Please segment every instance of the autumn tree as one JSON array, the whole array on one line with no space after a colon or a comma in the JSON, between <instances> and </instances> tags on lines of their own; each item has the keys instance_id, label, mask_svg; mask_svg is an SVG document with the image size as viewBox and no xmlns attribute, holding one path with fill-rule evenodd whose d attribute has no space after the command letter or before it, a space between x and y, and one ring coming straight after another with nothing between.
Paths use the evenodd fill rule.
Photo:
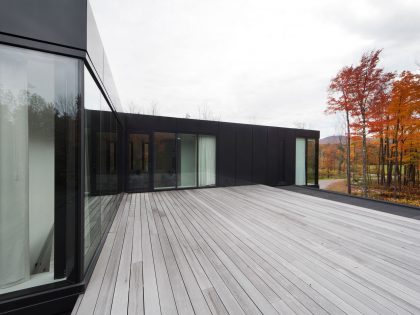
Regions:
<instances>
[{"instance_id":1,"label":"autumn tree","mask_svg":"<svg viewBox=\"0 0 420 315\"><path fill-rule=\"evenodd\" d=\"M376 171L376 186L382 186L380 194L392 198L411 198L411 193L420 193L420 74L416 74L409 71L403 71L397 77L395 73L387 72L378 66L381 50L376 50L363 54L358 64L344 68L331 80L328 90L328 106L326 112L331 113L343 112L346 116L347 142L346 154L348 186L350 186L350 173L353 177L352 181L361 187L363 196L367 197L369 185L373 184L374 171ZM377 194L378 188L371 192ZM333 161L327 161L330 165Z\"/></svg>"},{"instance_id":2,"label":"autumn tree","mask_svg":"<svg viewBox=\"0 0 420 315\"><path fill-rule=\"evenodd\" d=\"M359 64L353 68L351 81L352 91L351 98L353 116L355 117L354 125L362 137L362 188L363 196L367 198L368 192L368 172L367 165L368 161L367 150L367 139L369 124L374 107L383 100L384 94L388 89L394 74L390 73L385 73L384 69L378 67L379 57L381 50L378 50L363 54Z\"/></svg>"},{"instance_id":3,"label":"autumn tree","mask_svg":"<svg viewBox=\"0 0 420 315\"><path fill-rule=\"evenodd\" d=\"M353 98L353 74L354 70L353 67L343 67L333 79L332 77L328 90L328 106L326 110L326 114L334 114L342 111L345 115L346 123L346 137L347 141L346 148L346 167L347 189L348 194L351 194L351 182L350 159L351 131L350 133L350 115L353 110L354 105L352 100Z\"/></svg>"},{"instance_id":4,"label":"autumn tree","mask_svg":"<svg viewBox=\"0 0 420 315\"><path fill-rule=\"evenodd\" d=\"M369 126L369 132L378 140L377 161L378 166L376 170L377 180L377 184L385 185L385 178L386 166L388 162L387 157L389 153L389 139L388 135L389 127L389 111L388 111L391 98L391 86L389 83L388 85L382 86L383 90L381 90L377 100L372 106L370 110L370 118L368 122ZM392 80L391 76L389 79ZM392 74L387 74L390 76Z\"/></svg>"},{"instance_id":5,"label":"autumn tree","mask_svg":"<svg viewBox=\"0 0 420 315\"><path fill-rule=\"evenodd\" d=\"M407 171L415 176L415 171L418 161L418 150L420 143L419 131L420 127L420 75L416 75L408 71L403 71L393 83L391 100L388 108L390 129L389 132L392 139L392 156L394 179L393 178L394 197L396 197L397 189L401 190L401 182L402 166L404 162L408 162L409 166ZM405 155L409 156L404 160ZM388 171L392 172L392 168ZM410 154L403 154L408 152Z\"/></svg>"},{"instance_id":6,"label":"autumn tree","mask_svg":"<svg viewBox=\"0 0 420 315\"><path fill-rule=\"evenodd\" d=\"M327 177L328 178L330 178L333 172L336 168L337 160L337 145L335 144L320 144L320 167L322 171Z\"/></svg>"}]
</instances>

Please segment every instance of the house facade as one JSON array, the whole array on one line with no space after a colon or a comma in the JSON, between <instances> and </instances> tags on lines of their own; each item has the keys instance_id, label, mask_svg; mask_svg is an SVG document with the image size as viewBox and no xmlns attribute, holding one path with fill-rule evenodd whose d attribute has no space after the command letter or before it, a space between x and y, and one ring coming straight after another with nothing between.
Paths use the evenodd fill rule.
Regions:
<instances>
[{"instance_id":1,"label":"house facade","mask_svg":"<svg viewBox=\"0 0 420 315\"><path fill-rule=\"evenodd\" d=\"M286 185L318 185L318 131L132 114L123 113L110 68L88 0L2 0L0 4L0 312L52 314L71 310L78 296L86 287L124 193L175 189L260 184L273 186Z\"/></svg>"}]
</instances>

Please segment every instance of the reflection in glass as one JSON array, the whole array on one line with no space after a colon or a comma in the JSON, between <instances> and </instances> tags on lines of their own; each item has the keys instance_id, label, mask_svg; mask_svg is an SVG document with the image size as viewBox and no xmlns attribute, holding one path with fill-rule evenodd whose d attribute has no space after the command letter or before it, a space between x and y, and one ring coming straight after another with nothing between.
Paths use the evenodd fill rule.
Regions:
<instances>
[{"instance_id":1,"label":"reflection in glass","mask_svg":"<svg viewBox=\"0 0 420 315\"><path fill-rule=\"evenodd\" d=\"M100 121L101 131L96 134L97 142L97 161L99 168L96 173L97 181L97 187L99 187L101 196L101 234L104 234L108 225L109 225L118 206L119 197L118 192L117 154L117 123L115 115L114 115L104 97L101 97L101 104Z\"/></svg>"},{"instance_id":2,"label":"reflection in glass","mask_svg":"<svg viewBox=\"0 0 420 315\"><path fill-rule=\"evenodd\" d=\"M85 269L94 255L96 249L100 242L101 230L100 226L101 220L100 212L101 204L101 200L99 195L99 191L96 187L96 169L98 166L94 161L96 154L94 150L96 142L94 135L99 131L100 121L100 108L101 94L90 74L86 67L84 70L85 97L84 101L85 113L85 199L84 212L85 220L84 237Z\"/></svg>"},{"instance_id":3,"label":"reflection in glass","mask_svg":"<svg viewBox=\"0 0 420 315\"><path fill-rule=\"evenodd\" d=\"M195 187L197 186L197 139L196 135L190 134L178 134L179 157L178 160L178 188Z\"/></svg>"},{"instance_id":4,"label":"reflection in glass","mask_svg":"<svg viewBox=\"0 0 420 315\"><path fill-rule=\"evenodd\" d=\"M51 282L65 275L66 270L56 270L55 264L66 259L54 250L56 236L55 225L55 210L65 216L67 211L74 211L76 183L75 153L76 123L79 103L78 76L79 62L75 59L18 48L0 45L0 227L0 294ZM64 226L58 233L66 234ZM54 169L61 169L58 174Z\"/></svg>"},{"instance_id":5,"label":"reflection in glass","mask_svg":"<svg viewBox=\"0 0 420 315\"><path fill-rule=\"evenodd\" d=\"M307 139L307 155L306 159L307 171L307 185L315 185L315 174L316 162L315 139Z\"/></svg>"},{"instance_id":6,"label":"reflection in glass","mask_svg":"<svg viewBox=\"0 0 420 315\"><path fill-rule=\"evenodd\" d=\"M96 140L97 146L97 150L96 154L97 158L97 165L99 165L99 169L96 175L97 177L97 184L100 188L102 193L115 193L117 190L117 155L116 157L117 137L116 132L112 132L113 125L109 126L111 131L109 132L104 131L96 134L97 138Z\"/></svg>"},{"instance_id":7,"label":"reflection in glass","mask_svg":"<svg viewBox=\"0 0 420 315\"><path fill-rule=\"evenodd\" d=\"M306 140L303 138L297 138L296 141L296 148L295 179L295 184L298 185L306 185L306 179L305 152Z\"/></svg>"},{"instance_id":8,"label":"reflection in glass","mask_svg":"<svg viewBox=\"0 0 420 315\"><path fill-rule=\"evenodd\" d=\"M207 135L200 135L198 138L198 145L199 159L198 163L199 167L199 179L198 177L200 187L207 186L212 186L216 184L216 137Z\"/></svg>"},{"instance_id":9,"label":"reflection in glass","mask_svg":"<svg viewBox=\"0 0 420 315\"><path fill-rule=\"evenodd\" d=\"M118 162L117 158L118 144L118 132L119 124L114 114L87 69L85 68L85 155L85 221L84 228L85 232L84 239L84 261L85 271L96 251L101 239L111 222L118 208L121 196L118 191Z\"/></svg>"},{"instance_id":10,"label":"reflection in glass","mask_svg":"<svg viewBox=\"0 0 420 315\"><path fill-rule=\"evenodd\" d=\"M143 190L149 188L149 135L143 134L129 134L128 153L128 167L129 173L128 180L129 190Z\"/></svg>"},{"instance_id":11,"label":"reflection in glass","mask_svg":"<svg viewBox=\"0 0 420 315\"><path fill-rule=\"evenodd\" d=\"M175 134L171 133L154 133L154 185L155 189L176 188L176 149Z\"/></svg>"}]
</instances>

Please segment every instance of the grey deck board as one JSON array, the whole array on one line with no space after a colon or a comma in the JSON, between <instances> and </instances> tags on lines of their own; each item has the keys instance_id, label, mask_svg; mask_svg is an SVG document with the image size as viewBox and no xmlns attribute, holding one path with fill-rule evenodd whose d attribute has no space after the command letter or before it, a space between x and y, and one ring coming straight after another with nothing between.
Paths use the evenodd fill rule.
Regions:
<instances>
[{"instance_id":1,"label":"grey deck board","mask_svg":"<svg viewBox=\"0 0 420 315\"><path fill-rule=\"evenodd\" d=\"M147 212L148 212L146 198L148 199L148 194L144 194L141 199L142 233L143 266L143 280L144 282L143 297L145 314L161 314L160 302L157 284L156 273L153 254L152 245L149 226L150 222L149 223Z\"/></svg>"},{"instance_id":2,"label":"grey deck board","mask_svg":"<svg viewBox=\"0 0 420 315\"><path fill-rule=\"evenodd\" d=\"M188 270L188 265L192 272L186 272L184 278L191 289L189 292L192 303L197 313L205 311L209 315L212 301L208 302L210 295L206 293L213 286L218 288L218 291L222 293L220 296L227 308L236 314L241 314L242 310L225 285L218 274L212 266L207 257L199 252L199 248L191 234L186 230L181 221L178 225L170 212L172 212L167 203L170 201L162 194L157 197L161 200L161 204L165 212L167 222L173 224L166 230L172 232L167 234L173 234L178 239L179 243L175 242L174 247L179 251L183 251L184 255L180 255L181 266ZM208 308L206 305L210 305Z\"/></svg>"},{"instance_id":3,"label":"grey deck board","mask_svg":"<svg viewBox=\"0 0 420 315\"><path fill-rule=\"evenodd\" d=\"M153 214L161 245L167 268L170 281L172 288L173 294L177 308L178 313L185 314L194 314L190 299L187 292L181 273L179 269L178 264L171 246L168 236L165 231L161 218L165 214L161 211L154 211Z\"/></svg>"},{"instance_id":4,"label":"grey deck board","mask_svg":"<svg viewBox=\"0 0 420 315\"><path fill-rule=\"evenodd\" d=\"M260 185L134 194L124 196L86 290L78 299L72 314L299 314L420 314L420 221L370 209Z\"/></svg>"},{"instance_id":5,"label":"grey deck board","mask_svg":"<svg viewBox=\"0 0 420 315\"><path fill-rule=\"evenodd\" d=\"M157 213L157 209L155 205L152 201L151 194L146 194L146 203L147 215L149 223L150 236L151 240L153 254L153 258L155 266L156 280L158 289L161 311L163 315L168 314L176 314L177 310L171 284L169 278L168 269L164 258L156 224L152 213Z\"/></svg>"},{"instance_id":6,"label":"grey deck board","mask_svg":"<svg viewBox=\"0 0 420 315\"><path fill-rule=\"evenodd\" d=\"M141 222L140 203L141 199L140 194L135 194L134 203L135 201L134 210L134 230L133 234L132 255L131 267L130 280L129 287L130 287L128 299L128 315L140 315L144 314L143 293L143 272L142 249L142 241L141 239L142 235Z\"/></svg>"},{"instance_id":7,"label":"grey deck board","mask_svg":"<svg viewBox=\"0 0 420 315\"><path fill-rule=\"evenodd\" d=\"M128 224L128 209L130 205L130 198L126 202L124 206L123 213L118 228L116 232L114 244L112 249L110 253L109 259L103 279L101 287L96 304L94 314L103 315L110 314L114 295L118 277L117 278L120 263L121 259L121 254Z\"/></svg>"}]
</instances>

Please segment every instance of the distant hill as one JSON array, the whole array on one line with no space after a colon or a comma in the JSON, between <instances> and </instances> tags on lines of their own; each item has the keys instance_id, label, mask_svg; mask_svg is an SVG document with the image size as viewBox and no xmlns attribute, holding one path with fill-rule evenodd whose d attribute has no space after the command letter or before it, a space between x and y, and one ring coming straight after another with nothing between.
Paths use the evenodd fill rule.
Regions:
<instances>
[{"instance_id":1,"label":"distant hill","mask_svg":"<svg viewBox=\"0 0 420 315\"><path fill-rule=\"evenodd\" d=\"M340 136L336 135L338 136L331 136L320 139L319 142L321 144L339 144L341 139L341 143L345 143L346 139L345 140L345 136Z\"/></svg>"}]
</instances>

